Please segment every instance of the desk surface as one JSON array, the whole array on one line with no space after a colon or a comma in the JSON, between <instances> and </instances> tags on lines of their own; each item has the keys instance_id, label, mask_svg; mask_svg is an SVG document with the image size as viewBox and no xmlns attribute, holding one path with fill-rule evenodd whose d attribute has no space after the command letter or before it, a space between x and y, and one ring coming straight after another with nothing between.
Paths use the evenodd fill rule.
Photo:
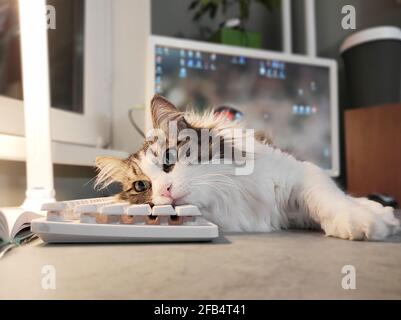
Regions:
<instances>
[{"instance_id":1,"label":"desk surface","mask_svg":"<svg viewBox=\"0 0 401 320\"><path fill-rule=\"evenodd\" d=\"M401 298L401 235L394 236L385 242L354 242L324 237L320 232L296 231L283 231L267 234L225 234L212 243L166 244L106 244L84 245L47 245L38 240L9 252L0 262L0 298L5 299L137 299L243 299L296 298ZM356 290L344 290L341 286L342 275L341 270L344 265L353 265L356 269ZM45 265L53 265L56 270L56 290L44 290L41 285L42 279L41 269Z\"/></svg>"}]
</instances>

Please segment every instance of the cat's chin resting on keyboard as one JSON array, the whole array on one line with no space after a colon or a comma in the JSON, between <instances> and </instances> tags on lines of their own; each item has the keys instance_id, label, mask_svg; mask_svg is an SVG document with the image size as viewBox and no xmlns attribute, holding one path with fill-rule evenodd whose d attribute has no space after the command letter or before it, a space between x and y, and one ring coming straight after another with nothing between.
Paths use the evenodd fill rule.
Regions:
<instances>
[{"instance_id":1,"label":"cat's chin resting on keyboard","mask_svg":"<svg viewBox=\"0 0 401 320\"><path fill-rule=\"evenodd\" d=\"M146 141L140 150L125 160L108 157L100 157L95 161L99 170L97 181L98 186L103 187L113 182L121 183L123 189L118 198L134 203L148 203L157 205L170 204L192 204L199 207L205 218L217 224L224 231L261 231L265 232L288 228L321 228L326 235L353 240L380 240L400 230L400 222L394 217L393 209L363 198L354 198L341 191L326 173L316 166L308 162L297 161L293 156L278 149L258 134L249 137L255 150L245 152L247 160L252 162L249 174L238 174L238 164L216 164L212 163L188 164L179 160L185 145L168 137L169 149L164 148L156 139ZM192 112L182 113L167 100L159 96L155 96L151 103L153 126L168 136L169 123L175 122L179 135L185 129L192 129L199 137L201 128L211 129L211 135L218 138L223 148L229 140L226 135L231 129L242 128L242 124L238 122L231 122L222 117L217 117L210 113L199 115ZM215 159L216 155L212 152L207 160ZM226 157L220 152L217 157L222 158ZM199 160L204 160L201 155ZM178 161L173 160L178 157Z\"/></svg>"}]
</instances>

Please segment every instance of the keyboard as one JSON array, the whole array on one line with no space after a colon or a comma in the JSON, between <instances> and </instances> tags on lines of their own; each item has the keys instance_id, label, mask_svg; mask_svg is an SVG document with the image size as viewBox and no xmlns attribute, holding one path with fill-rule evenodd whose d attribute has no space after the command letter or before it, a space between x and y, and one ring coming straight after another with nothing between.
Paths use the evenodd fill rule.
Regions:
<instances>
[{"instance_id":1,"label":"keyboard","mask_svg":"<svg viewBox=\"0 0 401 320\"><path fill-rule=\"evenodd\" d=\"M31 231L38 235L46 243L79 243L90 242L95 243L118 242L144 242L211 241L218 236L218 226L204 219L198 207L192 205L170 206L172 205L151 206L147 204L137 204L133 205L126 202L117 201L115 197L85 199L47 203L42 206L42 210L47 212L46 217L36 219L31 222Z\"/></svg>"}]
</instances>

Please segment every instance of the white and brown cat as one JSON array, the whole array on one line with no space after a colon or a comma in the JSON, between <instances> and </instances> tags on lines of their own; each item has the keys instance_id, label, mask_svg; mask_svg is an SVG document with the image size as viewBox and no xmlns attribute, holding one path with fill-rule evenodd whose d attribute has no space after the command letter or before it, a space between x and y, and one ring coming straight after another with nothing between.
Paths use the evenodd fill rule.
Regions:
<instances>
[{"instance_id":1,"label":"white and brown cat","mask_svg":"<svg viewBox=\"0 0 401 320\"><path fill-rule=\"evenodd\" d=\"M354 198L341 191L326 173L312 163L298 161L292 156L278 149L266 140L255 134L252 138L255 154L252 173L245 175L235 175L236 163L220 164L200 162L196 164L177 161L172 161L171 150L179 154L183 141L167 141L168 149L160 147L155 139L145 141L141 149L126 159L120 159L109 157L100 157L95 160L99 170L97 181L98 186L104 187L113 182L121 183L122 189L119 198L133 203L168 204L193 204L199 207L206 218L228 231L262 231L266 232L287 228L322 228L326 235L345 239L358 240L369 239L380 240L400 230L400 222L395 218L391 207L384 207L377 203L364 198ZM173 104L157 94L151 101L151 110L154 127L167 133L169 121L175 121L179 130L192 129L196 132L204 128L212 130L213 134L218 137L229 128L242 128L242 123L232 122L208 113L201 115L191 112L181 113ZM212 156L223 157L220 153Z\"/></svg>"}]
</instances>

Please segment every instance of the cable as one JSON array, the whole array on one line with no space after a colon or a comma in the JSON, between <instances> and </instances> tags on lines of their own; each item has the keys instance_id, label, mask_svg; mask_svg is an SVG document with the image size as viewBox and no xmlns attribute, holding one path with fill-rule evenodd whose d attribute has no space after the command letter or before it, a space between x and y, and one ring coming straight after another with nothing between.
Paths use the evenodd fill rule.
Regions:
<instances>
[{"instance_id":1,"label":"cable","mask_svg":"<svg viewBox=\"0 0 401 320\"><path fill-rule=\"evenodd\" d=\"M133 118L133 113L134 109L130 109L128 113L128 117L131 124L140 135L144 138L146 138L145 134L144 133L141 129L136 123Z\"/></svg>"}]
</instances>

